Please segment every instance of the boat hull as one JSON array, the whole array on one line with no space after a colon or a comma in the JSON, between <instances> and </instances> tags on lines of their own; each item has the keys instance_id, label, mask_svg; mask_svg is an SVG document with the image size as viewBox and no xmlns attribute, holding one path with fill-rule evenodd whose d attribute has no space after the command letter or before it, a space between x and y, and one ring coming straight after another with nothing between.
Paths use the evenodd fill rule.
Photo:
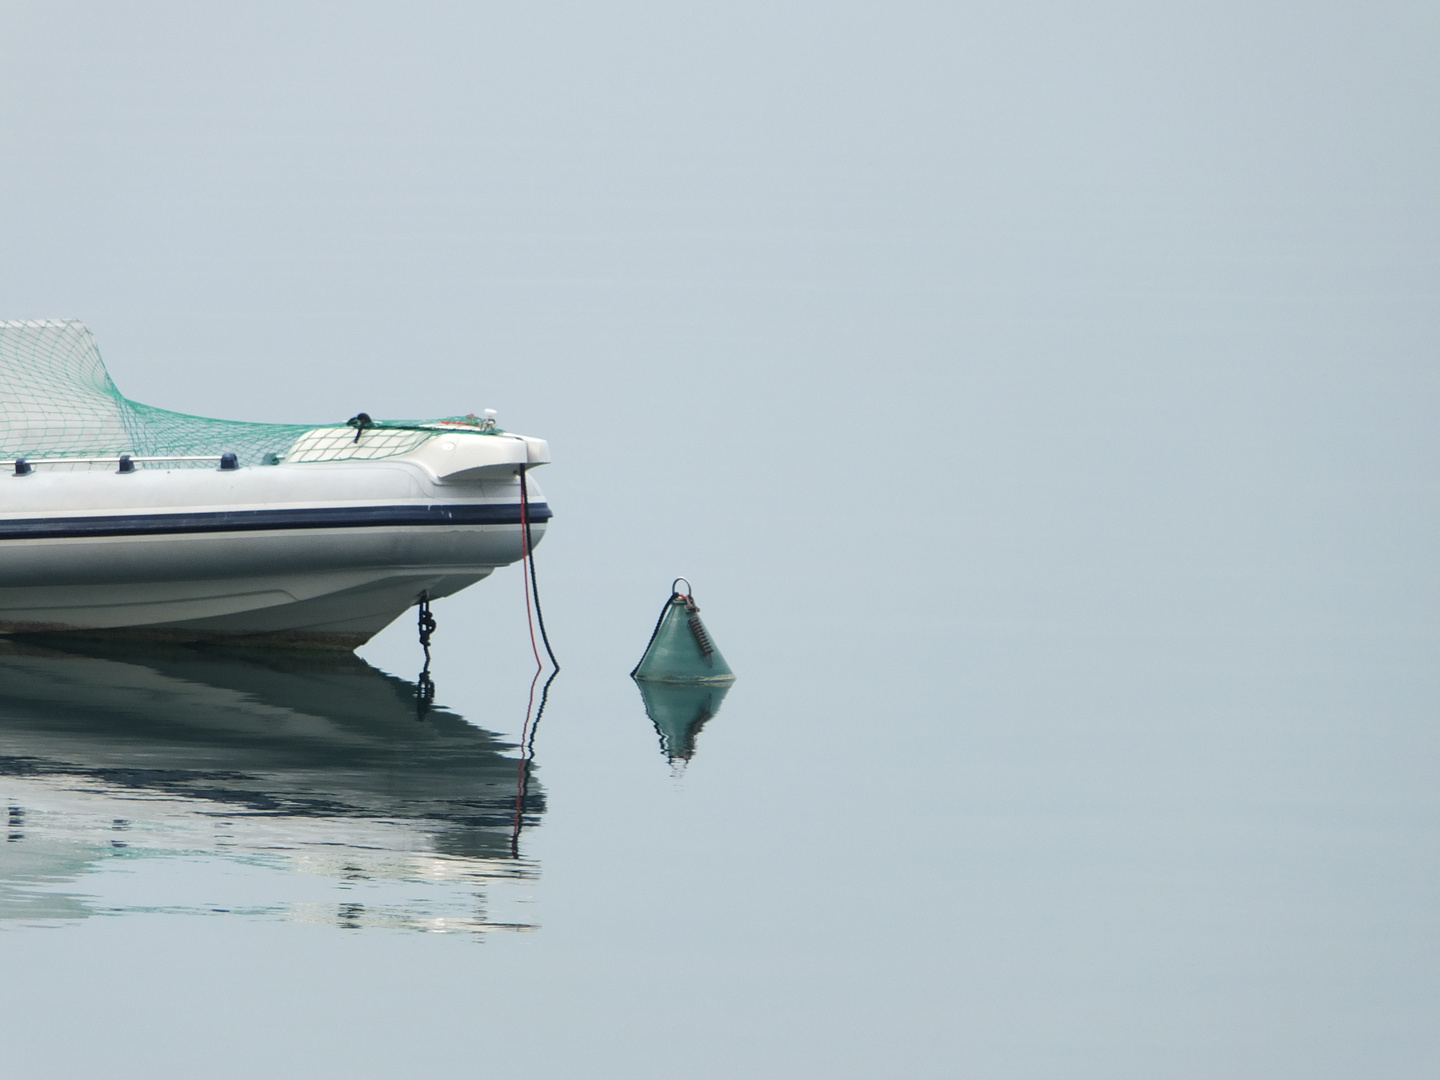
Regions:
<instances>
[{"instance_id":1,"label":"boat hull","mask_svg":"<svg viewBox=\"0 0 1440 1080\"><path fill-rule=\"evenodd\" d=\"M74 473L0 479L0 547L0 633L75 633L349 649L363 643L420 599L448 596L523 556L519 481L513 477L447 484L406 462L244 468L231 474L159 472L142 477ZM538 543L551 512L529 480L531 540Z\"/></svg>"}]
</instances>

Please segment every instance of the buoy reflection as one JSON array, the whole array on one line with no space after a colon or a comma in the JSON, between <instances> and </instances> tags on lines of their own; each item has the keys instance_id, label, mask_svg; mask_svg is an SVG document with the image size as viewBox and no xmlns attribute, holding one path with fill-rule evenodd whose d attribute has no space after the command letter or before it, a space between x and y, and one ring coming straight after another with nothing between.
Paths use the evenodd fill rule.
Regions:
<instances>
[{"instance_id":1,"label":"buoy reflection","mask_svg":"<svg viewBox=\"0 0 1440 1080\"><path fill-rule=\"evenodd\" d=\"M659 735L661 749L673 767L681 768L693 758L699 733L705 724L717 714L732 683L683 683L637 680L636 684L640 691L646 712Z\"/></svg>"}]
</instances>

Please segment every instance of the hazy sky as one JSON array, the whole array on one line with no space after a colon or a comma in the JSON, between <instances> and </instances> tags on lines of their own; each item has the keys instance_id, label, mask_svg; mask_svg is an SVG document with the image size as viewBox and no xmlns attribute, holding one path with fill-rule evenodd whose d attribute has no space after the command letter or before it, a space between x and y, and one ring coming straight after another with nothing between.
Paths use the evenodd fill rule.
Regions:
<instances>
[{"instance_id":1,"label":"hazy sky","mask_svg":"<svg viewBox=\"0 0 1440 1080\"><path fill-rule=\"evenodd\" d=\"M1144 548L1193 540L1185 506L1291 482L1305 468L1428 470L1434 461L1435 319L1440 15L1432 4L1125 4L79 4L7 2L0 10L0 307L6 317L75 316L89 321L121 390L140 400L186 411L249 419L334 421L354 414L434 416L494 406L508 425L551 438L559 462L548 483L590 518L623 507L666 552L686 547L671 516L640 509L659 493L690 497L691 515L751 509L825 512L877 487L936 507L981 500L989 525L969 535L979 558L1072 513L1078 496L1123 500L1145 490ZM1043 460L1028 494L998 479Z\"/></svg>"}]
</instances>

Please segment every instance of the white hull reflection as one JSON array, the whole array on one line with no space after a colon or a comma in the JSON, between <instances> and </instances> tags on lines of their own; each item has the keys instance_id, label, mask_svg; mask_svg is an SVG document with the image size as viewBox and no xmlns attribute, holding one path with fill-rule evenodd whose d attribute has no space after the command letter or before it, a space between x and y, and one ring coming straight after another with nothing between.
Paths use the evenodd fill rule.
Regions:
<instances>
[{"instance_id":1,"label":"white hull reflection","mask_svg":"<svg viewBox=\"0 0 1440 1080\"><path fill-rule=\"evenodd\" d=\"M543 813L543 795L510 745L441 708L417 711L413 687L347 655L238 655L196 648L66 651L0 646L0 798L4 799L6 834L0 860L0 921L34 923L127 913L233 914L352 927L478 932L531 929L529 896L538 868L519 854L520 833Z\"/></svg>"}]
</instances>

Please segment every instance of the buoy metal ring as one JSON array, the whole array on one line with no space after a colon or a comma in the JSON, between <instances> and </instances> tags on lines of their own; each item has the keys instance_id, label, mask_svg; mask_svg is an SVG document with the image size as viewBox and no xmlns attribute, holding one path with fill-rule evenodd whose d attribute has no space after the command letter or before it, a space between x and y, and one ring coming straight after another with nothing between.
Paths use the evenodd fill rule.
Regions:
<instances>
[{"instance_id":1,"label":"buoy metal ring","mask_svg":"<svg viewBox=\"0 0 1440 1080\"><path fill-rule=\"evenodd\" d=\"M688 579L683 577L677 577L672 583L672 596L684 596L688 598L690 595L690 591L693 587ZM680 591L677 587L682 580L687 587L684 592Z\"/></svg>"}]
</instances>

